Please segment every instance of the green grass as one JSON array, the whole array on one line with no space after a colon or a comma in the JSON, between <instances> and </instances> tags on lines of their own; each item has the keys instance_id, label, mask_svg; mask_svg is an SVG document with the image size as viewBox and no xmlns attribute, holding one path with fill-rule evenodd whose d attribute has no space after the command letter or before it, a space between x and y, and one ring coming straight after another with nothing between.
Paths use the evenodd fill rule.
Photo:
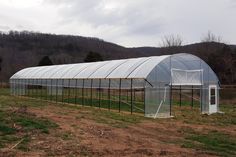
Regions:
<instances>
[{"instance_id":1,"label":"green grass","mask_svg":"<svg viewBox=\"0 0 236 157\"><path fill-rule=\"evenodd\" d=\"M11 134L15 133L16 130L15 129L10 127L6 125L1 122L0 123L0 133L4 135L7 134Z\"/></svg>"},{"instance_id":2,"label":"green grass","mask_svg":"<svg viewBox=\"0 0 236 157\"><path fill-rule=\"evenodd\" d=\"M24 97L18 97L10 95L9 94L9 89L0 89L0 107L1 109L6 108L8 108L12 106L13 107L19 107L23 105L26 106L41 107L47 104L41 102L41 101L35 99L31 99Z\"/></svg>"},{"instance_id":3,"label":"green grass","mask_svg":"<svg viewBox=\"0 0 236 157\"><path fill-rule=\"evenodd\" d=\"M141 115L133 115L125 113L118 113L119 102L111 100L111 109L115 110L117 111L100 110L96 108L84 107L80 105L72 105L51 103L48 105L56 105L62 107L64 112L57 113L68 115L70 114L70 109L75 109L79 111L76 120L85 119L91 120L99 123L118 128L127 128L130 126L146 121L152 121L154 125L161 125L162 123L177 122L184 123L190 126L177 131L181 132L184 139L176 142L175 144L180 144L182 147L194 149L203 153L224 156L236 156L236 148L235 137L231 134L227 134L227 132L222 132L209 130L205 130L202 132L197 131L191 127L193 125L212 126L217 129L226 127L235 126L236 122L236 110L235 105L225 104L221 104L220 109L226 114L200 115L199 102L194 101L194 106L191 110L191 102L183 100L182 103L182 107L179 107L178 101L173 101L173 106L174 118L170 119L154 119L146 118ZM41 133L45 135L50 134L50 130L57 127L57 124L47 119L41 117L37 117L32 115L15 113L9 111L10 106L19 107L23 105L31 107L44 107L48 103L43 103L39 100L20 97L9 96L7 89L0 90L0 148L6 147L10 144L14 144L23 139L23 141L16 148L25 151L29 151L29 144L31 140L31 133ZM63 133L58 136L63 140L70 141L74 136L67 132ZM100 107L108 109L109 101L105 99L107 95L103 95ZM73 96L69 97L65 94L63 102L74 103L75 101ZM125 111L130 112L130 106L125 103L121 103L121 111ZM96 94L92 100L92 106L99 107L99 101ZM22 127L24 134L19 136L18 130L13 127L14 123ZM85 100L85 106L91 106L91 100L88 94ZM143 109L143 103L135 102L135 106L139 107ZM82 99L77 97L76 103L82 104ZM127 101L127 97L122 96L122 101ZM134 112L143 113L138 110L134 108ZM58 96L58 101L61 101L62 96ZM56 100L54 95L51 100ZM36 95L34 95L35 98L40 98ZM118 99L113 97L112 97L112 99Z\"/></svg>"},{"instance_id":4,"label":"green grass","mask_svg":"<svg viewBox=\"0 0 236 157\"><path fill-rule=\"evenodd\" d=\"M98 123L106 124L110 126L115 127L122 128L130 126L130 125L139 123L143 121L143 120L150 119L140 115L133 115L125 113L120 112L122 113L106 110L100 110L95 108L76 106L77 105L70 106L72 105L63 105L65 106L61 106L66 109L67 108L78 110L80 111L79 115L75 117L77 120L84 119L88 119L96 121Z\"/></svg>"},{"instance_id":5,"label":"green grass","mask_svg":"<svg viewBox=\"0 0 236 157\"><path fill-rule=\"evenodd\" d=\"M26 131L36 130L40 130L43 133L49 133L49 128L54 128L58 126L58 125L52 122L47 119L42 118L38 118L30 116L30 117L22 115L13 115L13 121L18 124L22 126L23 126Z\"/></svg>"},{"instance_id":6,"label":"green grass","mask_svg":"<svg viewBox=\"0 0 236 157\"><path fill-rule=\"evenodd\" d=\"M26 134L23 138L23 141L20 143L19 144L17 147L19 149L23 151L29 151L30 150L28 144L29 146L29 144L31 140L31 136L27 135Z\"/></svg>"},{"instance_id":7,"label":"green grass","mask_svg":"<svg viewBox=\"0 0 236 157\"><path fill-rule=\"evenodd\" d=\"M234 105L222 104L220 106L220 110L224 112L225 113L216 113L211 115L201 114L199 108L195 108L191 109L191 107L187 106L180 107L176 106L173 107L174 114L174 118L172 119L179 121L183 121L184 123L191 124L195 124L206 125L204 124L218 126L222 127L226 126L235 125L236 123L236 109Z\"/></svg>"},{"instance_id":8,"label":"green grass","mask_svg":"<svg viewBox=\"0 0 236 157\"><path fill-rule=\"evenodd\" d=\"M97 111L99 112L95 112L91 118L92 119L99 123L107 124L114 127L118 127L122 128L123 127L127 127L133 124L135 124L139 123L144 119L146 118L139 116L128 115L126 114L112 112L106 111Z\"/></svg>"},{"instance_id":9,"label":"green grass","mask_svg":"<svg viewBox=\"0 0 236 157\"><path fill-rule=\"evenodd\" d=\"M98 92L97 90L93 90L93 96L91 101L91 99L90 90L86 89L85 88L84 99L81 98L82 94L80 90L78 88L77 97L76 99L74 88L70 90L70 96L68 96L69 92L68 88L63 90L63 95L57 95L59 96L51 95L47 95L47 91L45 90L42 91L34 89L30 89L26 94L30 97L35 98L57 102L62 102L67 103L78 104L86 106L92 106L104 108L109 108L115 110L119 110L119 104L118 99L119 101L119 97L117 94L116 96L111 94L111 101L108 100L108 96L107 93L101 93L101 97L100 104L99 106L99 101L98 96L99 98ZM126 93L122 93L121 97L120 110L122 111L126 111L130 112L131 110L131 106L130 95L127 97ZM135 101L133 101L133 112L142 113L144 113L144 102L142 102L141 98L136 96ZM110 102L110 107L109 105Z\"/></svg>"},{"instance_id":10,"label":"green grass","mask_svg":"<svg viewBox=\"0 0 236 157\"><path fill-rule=\"evenodd\" d=\"M66 132L62 134L61 137L63 140L70 140L74 137L73 136L70 132Z\"/></svg>"},{"instance_id":11,"label":"green grass","mask_svg":"<svg viewBox=\"0 0 236 157\"><path fill-rule=\"evenodd\" d=\"M122 111L126 111L130 112L131 110L131 106L130 102L125 102L123 99L120 103L120 105L118 101L110 100L112 101L110 101L106 99L101 99L100 102L100 106L99 103L99 99L97 99L93 98L92 100L89 98L84 98L84 105L87 106L92 106L104 108L108 109L109 108L115 110L119 110L119 104L120 106L120 110ZM134 102L133 107L133 112L142 113L143 113L144 106L143 102ZM68 99L64 99L64 102L71 103L83 104L83 99L81 98L77 98L75 101L75 98L72 98ZM110 107L109 105L110 102Z\"/></svg>"},{"instance_id":12,"label":"green grass","mask_svg":"<svg viewBox=\"0 0 236 157\"><path fill-rule=\"evenodd\" d=\"M27 112L23 113L17 110L23 106L28 107L26 106L40 107L44 106L40 103L40 101L19 97L10 96L9 93L9 89L1 89L0 92L0 148L10 147L10 146L15 144L19 141L23 139L23 141L16 148L24 151L28 151L28 145L30 141L32 133L36 133L37 132L42 133L46 133L46 134L50 133L50 129L56 128L58 125L55 123L45 118L41 117L37 117Z\"/></svg>"},{"instance_id":13,"label":"green grass","mask_svg":"<svg viewBox=\"0 0 236 157\"><path fill-rule=\"evenodd\" d=\"M29 115L26 112L25 114L17 113L6 110L2 111L0 108L0 147L2 148L8 145L9 144L15 143L18 141L23 138L23 140L17 148L21 149L22 150L28 150L27 148L27 144L28 144L31 138L31 134L36 132L49 134L49 130L58 126L56 123L52 122L47 119L33 116ZM14 125L20 126L20 130L16 130L18 129L11 127ZM21 133L19 132L23 132L23 134Z\"/></svg>"},{"instance_id":14,"label":"green grass","mask_svg":"<svg viewBox=\"0 0 236 157\"><path fill-rule=\"evenodd\" d=\"M199 133L191 131L191 133L188 133L183 144L182 143L182 147L189 148L198 149L196 150L201 150L207 153L211 153L215 155L225 156L227 157L236 155L236 138L231 136L227 134L216 131L211 131L207 133L203 134L204 133Z\"/></svg>"}]
</instances>

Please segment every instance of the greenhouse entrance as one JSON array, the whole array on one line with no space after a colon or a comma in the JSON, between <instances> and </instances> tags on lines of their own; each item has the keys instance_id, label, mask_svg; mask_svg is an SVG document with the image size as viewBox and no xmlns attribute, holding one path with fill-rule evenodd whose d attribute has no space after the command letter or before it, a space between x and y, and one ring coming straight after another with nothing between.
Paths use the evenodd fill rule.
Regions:
<instances>
[{"instance_id":1,"label":"greenhouse entrance","mask_svg":"<svg viewBox=\"0 0 236 157\"><path fill-rule=\"evenodd\" d=\"M201 101L202 103L202 95L203 75L203 69L188 70L180 69L173 69L172 67L171 72L172 79L171 84L171 96L172 101L170 102L175 106L173 107L177 106L182 107L182 106L187 107L191 106L192 110L195 106L195 108L199 108L201 111L202 106Z\"/></svg>"},{"instance_id":2,"label":"greenhouse entrance","mask_svg":"<svg viewBox=\"0 0 236 157\"><path fill-rule=\"evenodd\" d=\"M218 96L217 91L217 86L215 85L210 85L209 88L209 112L210 114L213 113L217 112L217 94Z\"/></svg>"}]
</instances>

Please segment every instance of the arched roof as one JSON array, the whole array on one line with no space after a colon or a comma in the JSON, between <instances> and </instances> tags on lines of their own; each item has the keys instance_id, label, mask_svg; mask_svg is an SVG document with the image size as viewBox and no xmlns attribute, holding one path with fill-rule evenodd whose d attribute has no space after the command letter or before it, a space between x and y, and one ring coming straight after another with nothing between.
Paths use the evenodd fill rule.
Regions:
<instances>
[{"instance_id":1,"label":"arched roof","mask_svg":"<svg viewBox=\"0 0 236 157\"><path fill-rule=\"evenodd\" d=\"M68 64L61 65L43 66L26 68L19 71L12 76L11 79L106 79L129 78L145 79L149 80L150 75L158 68L162 72L160 78L166 81L170 76L170 65L171 63L171 68L175 68L179 69L188 70L203 69L204 73L204 80L208 80L219 81L213 70L202 60L198 57L193 55L184 53L179 54L158 56L145 57L126 59L95 62L88 63Z\"/></svg>"},{"instance_id":2,"label":"arched roof","mask_svg":"<svg viewBox=\"0 0 236 157\"><path fill-rule=\"evenodd\" d=\"M150 71L163 60L169 57L169 55L164 55L162 56L158 56L146 57L126 59L119 60L115 60L96 62L87 63L69 64L61 65L43 66L26 68L14 74L11 78L12 79L59 79L57 78L64 79L76 78L81 79L92 79L99 78L103 79L108 78L146 78Z\"/></svg>"}]
</instances>

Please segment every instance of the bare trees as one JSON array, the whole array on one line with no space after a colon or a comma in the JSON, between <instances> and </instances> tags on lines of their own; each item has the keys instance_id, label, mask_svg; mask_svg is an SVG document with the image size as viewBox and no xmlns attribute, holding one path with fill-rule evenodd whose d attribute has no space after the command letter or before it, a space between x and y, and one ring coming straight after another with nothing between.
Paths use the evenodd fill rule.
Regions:
<instances>
[{"instance_id":1,"label":"bare trees","mask_svg":"<svg viewBox=\"0 0 236 157\"><path fill-rule=\"evenodd\" d=\"M161 47L177 47L182 46L183 42L183 40L181 36L180 35L176 35L172 34L170 35L166 35L162 38Z\"/></svg>"},{"instance_id":2,"label":"bare trees","mask_svg":"<svg viewBox=\"0 0 236 157\"><path fill-rule=\"evenodd\" d=\"M161 46L159 47L178 47L183 45L183 39L180 35L176 34L178 35L170 34L172 35L164 35L166 36L162 37L161 42L159 45ZM213 42L222 43L223 41L222 42L222 37L214 34L210 31L207 32L207 33L202 36L201 41L201 42L205 42L205 43L209 42Z\"/></svg>"},{"instance_id":3,"label":"bare trees","mask_svg":"<svg viewBox=\"0 0 236 157\"><path fill-rule=\"evenodd\" d=\"M206 34L202 37L201 42L216 42L221 43L222 41L222 37L220 36L218 36L214 34L210 31L208 31L207 34Z\"/></svg>"}]
</instances>

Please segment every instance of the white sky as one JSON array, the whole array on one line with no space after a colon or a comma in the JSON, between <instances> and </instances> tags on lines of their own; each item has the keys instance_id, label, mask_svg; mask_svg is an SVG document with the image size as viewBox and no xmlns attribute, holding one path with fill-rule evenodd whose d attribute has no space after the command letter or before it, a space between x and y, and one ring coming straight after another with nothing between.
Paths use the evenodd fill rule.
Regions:
<instances>
[{"instance_id":1,"label":"white sky","mask_svg":"<svg viewBox=\"0 0 236 157\"><path fill-rule=\"evenodd\" d=\"M37 31L47 33L66 34L96 37L128 47L149 46L159 46L163 35L178 34L183 38L185 44L199 42L201 39L209 30L215 34L221 36L226 43L231 44L236 44L236 0L0 0L0 31L21 30Z\"/></svg>"}]
</instances>

